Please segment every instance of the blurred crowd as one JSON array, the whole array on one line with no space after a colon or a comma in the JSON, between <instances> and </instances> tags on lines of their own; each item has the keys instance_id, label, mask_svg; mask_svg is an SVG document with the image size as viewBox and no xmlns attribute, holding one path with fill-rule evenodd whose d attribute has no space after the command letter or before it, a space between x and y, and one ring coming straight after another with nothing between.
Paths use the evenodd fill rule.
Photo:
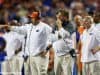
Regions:
<instances>
[{"instance_id":1,"label":"blurred crowd","mask_svg":"<svg viewBox=\"0 0 100 75\"><path fill-rule=\"evenodd\" d=\"M30 23L29 13L30 15L33 11L33 10L37 8L37 9L41 11L41 20L46 23L52 27L56 24L57 17L56 15L58 10L61 9L67 10L69 13L67 19L68 19L66 23L63 25L67 25L69 27L63 27L71 33L75 32L76 30L76 36L74 40L76 40L75 42L77 45L79 41L79 37L83 32L85 28L81 25L82 23L82 21L79 21L88 15L92 16L93 19L94 17L94 13L97 14L94 12L100 12L100 0L0 0L0 25L3 25L8 24L8 23L13 21L14 20L18 21L18 23L23 24L21 25L28 23ZM50 61L52 62L48 64L50 65L48 70L50 70L51 71L50 74L53 75L54 72L52 71L51 70L54 66L54 61ZM80 73L82 69L82 64L80 61L81 54L78 59L78 66ZM50 52L50 56L51 55L49 60L52 59L54 59L54 52ZM78 15L80 16L75 16ZM71 27L72 24L72 29ZM0 32L2 31L1 29ZM68 23L69 22L71 23ZM67 28L69 29L66 29Z\"/></svg>"},{"instance_id":2,"label":"blurred crowd","mask_svg":"<svg viewBox=\"0 0 100 75\"><path fill-rule=\"evenodd\" d=\"M42 20L51 25L55 22L55 15L57 10L60 9L65 9L69 11L70 13L70 20L72 20L75 15L78 14L82 15L83 16L87 14L88 12L90 15L94 15L92 14L96 11L100 11L100 0L0 0L0 24L7 24L9 21L16 20L21 23L28 23L29 21L28 14L31 13L34 8L38 8L41 12L41 14Z\"/></svg>"}]
</instances>

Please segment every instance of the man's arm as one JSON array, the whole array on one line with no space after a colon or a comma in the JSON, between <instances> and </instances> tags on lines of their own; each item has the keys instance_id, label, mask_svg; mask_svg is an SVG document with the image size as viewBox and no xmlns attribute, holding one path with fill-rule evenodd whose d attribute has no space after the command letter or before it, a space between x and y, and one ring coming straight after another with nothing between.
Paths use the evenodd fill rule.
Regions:
<instances>
[{"instance_id":1,"label":"man's arm","mask_svg":"<svg viewBox=\"0 0 100 75\"><path fill-rule=\"evenodd\" d=\"M45 51L42 52L41 55L43 58L48 52L49 51L52 49L52 45L51 44L47 46Z\"/></svg>"},{"instance_id":2,"label":"man's arm","mask_svg":"<svg viewBox=\"0 0 100 75\"><path fill-rule=\"evenodd\" d=\"M25 26L18 26L14 25L16 26L12 25L0 25L0 29L5 28L3 29L9 30L20 33L21 34L25 34L26 35L27 30L27 26L23 25Z\"/></svg>"},{"instance_id":3,"label":"man's arm","mask_svg":"<svg viewBox=\"0 0 100 75\"><path fill-rule=\"evenodd\" d=\"M62 22L58 17L56 22L58 29L59 31L62 27Z\"/></svg>"},{"instance_id":4,"label":"man's arm","mask_svg":"<svg viewBox=\"0 0 100 75\"><path fill-rule=\"evenodd\" d=\"M12 21L7 24L1 25L0 24L0 29L3 28L11 29L9 28L12 26L18 26L22 25L15 20Z\"/></svg>"},{"instance_id":5,"label":"man's arm","mask_svg":"<svg viewBox=\"0 0 100 75\"><path fill-rule=\"evenodd\" d=\"M3 28L10 26L8 25L0 25L0 29Z\"/></svg>"},{"instance_id":6,"label":"man's arm","mask_svg":"<svg viewBox=\"0 0 100 75\"><path fill-rule=\"evenodd\" d=\"M49 59L48 70L51 71L53 69L54 65L54 51L52 47L51 50L49 52Z\"/></svg>"},{"instance_id":7,"label":"man's arm","mask_svg":"<svg viewBox=\"0 0 100 75\"><path fill-rule=\"evenodd\" d=\"M91 50L93 54L94 54L99 51L100 51L100 46L98 46L96 47Z\"/></svg>"},{"instance_id":8,"label":"man's arm","mask_svg":"<svg viewBox=\"0 0 100 75\"><path fill-rule=\"evenodd\" d=\"M93 54L94 54L99 51L100 51L100 30L96 29L94 30L94 34L96 41L96 43L97 41L99 45L95 47L91 50Z\"/></svg>"}]
</instances>

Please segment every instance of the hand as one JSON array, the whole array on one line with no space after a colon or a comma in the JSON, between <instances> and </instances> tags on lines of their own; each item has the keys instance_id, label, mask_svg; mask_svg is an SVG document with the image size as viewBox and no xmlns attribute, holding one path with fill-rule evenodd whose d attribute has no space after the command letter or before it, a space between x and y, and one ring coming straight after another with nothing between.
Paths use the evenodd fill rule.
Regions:
<instances>
[{"instance_id":1,"label":"hand","mask_svg":"<svg viewBox=\"0 0 100 75\"><path fill-rule=\"evenodd\" d=\"M19 49L15 51L15 55L16 55L20 52L21 52L22 49L20 47Z\"/></svg>"},{"instance_id":2,"label":"hand","mask_svg":"<svg viewBox=\"0 0 100 75\"><path fill-rule=\"evenodd\" d=\"M45 57L45 56L48 52L49 51L44 51L40 53L41 57Z\"/></svg>"},{"instance_id":3,"label":"hand","mask_svg":"<svg viewBox=\"0 0 100 75\"><path fill-rule=\"evenodd\" d=\"M21 24L17 22L19 21L15 20L12 20L12 21L8 23L8 25L13 26L20 26Z\"/></svg>"},{"instance_id":4,"label":"hand","mask_svg":"<svg viewBox=\"0 0 100 75\"><path fill-rule=\"evenodd\" d=\"M91 50L94 55L97 51L98 50L93 49Z\"/></svg>"},{"instance_id":5,"label":"hand","mask_svg":"<svg viewBox=\"0 0 100 75\"><path fill-rule=\"evenodd\" d=\"M99 46L95 47L95 48L91 50L93 54L94 54L99 51L100 51L100 46Z\"/></svg>"},{"instance_id":6,"label":"hand","mask_svg":"<svg viewBox=\"0 0 100 75\"><path fill-rule=\"evenodd\" d=\"M9 29L11 27L8 25L0 25L0 29Z\"/></svg>"},{"instance_id":7,"label":"hand","mask_svg":"<svg viewBox=\"0 0 100 75\"><path fill-rule=\"evenodd\" d=\"M62 28L62 21L59 19L57 19L56 23L58 27L58 29Z\"/></svg>"}]
</instances>

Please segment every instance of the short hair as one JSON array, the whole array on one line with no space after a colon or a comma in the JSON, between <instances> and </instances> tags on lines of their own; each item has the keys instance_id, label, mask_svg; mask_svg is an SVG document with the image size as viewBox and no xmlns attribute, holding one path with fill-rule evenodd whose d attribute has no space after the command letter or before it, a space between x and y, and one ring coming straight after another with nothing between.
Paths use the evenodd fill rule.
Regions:
<instances>
[{"instance_id":1,"label":"short hair","mask_svg":"<svg viewBox=\"0 0 100 75\"><path fill-rule=\"evenodd\" d=\"M81 19L83 18L79 15L77 15L74 17L74 21L79 20L77 19Z\"/></svg>"},{"instance_id":2,"label":"short hair","mask_svg":"<svg viewBox=\"0 0 100 75\"><path fill-rule=\"evenodd\" d=\"M94 15L95 17L99 17L100 19L100 12L95 12Z\"/></svg>"},{"instance_id":3,"label":"short hair","mask_svg":"<svg viewBox=\"0 0 100 75\"><path fill-rule=\"evenodd\" d=\"M30 19L35 11L37 13L37 17L35 18L40 19L41 17L41 13L39 9L34 8L31 12L32 13L28 15L28 16Z\"/></svg>"},{"instance_id":4,"label":"short hair","mask_svg":"<svg viewBox=\"0 0 100 75\"><path fill-rule=\"evenodd\" d=\"M94 23L93 18L90 16L85 16L83 20L84 21L89 21L91 24Z\"/></svg>"},{"instance_id":5,"label":"short hair","mask_svg":"<svg viewBox=\"0 0 100 75\"><path fill-rule=\"evenodd\" d=\"M68 18L69 18L69 11L64 9L60 9L55 13L58 14L60 12L62 15Z\"/></svg>"},{"instance_id":6,"label":"short hair","mask_svg":"<svg viewBox=\"0 0 100 75\"><path fill-rule=\"evenodd\" d=\"M100 12L95 12L93 18L94 16L94 21L95 23L99 23L100 21Z\"/></svg>"}]
</instances>

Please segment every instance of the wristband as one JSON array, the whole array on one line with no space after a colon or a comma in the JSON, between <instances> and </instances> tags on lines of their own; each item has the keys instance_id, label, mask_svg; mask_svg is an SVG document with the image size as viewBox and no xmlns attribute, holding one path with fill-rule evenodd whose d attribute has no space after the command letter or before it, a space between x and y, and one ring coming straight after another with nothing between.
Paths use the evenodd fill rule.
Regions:
<instances>
[{"instance_id":1,"label":"wristband","mask_svg":"<svg viewBox=\"0 0 100 75\"><path fill-rule=\"evenodd\" d=\"M47 51L49 51L52 46L53 45L51 45L47 47L46 50Z\"/></svg>"}]
</instances>

